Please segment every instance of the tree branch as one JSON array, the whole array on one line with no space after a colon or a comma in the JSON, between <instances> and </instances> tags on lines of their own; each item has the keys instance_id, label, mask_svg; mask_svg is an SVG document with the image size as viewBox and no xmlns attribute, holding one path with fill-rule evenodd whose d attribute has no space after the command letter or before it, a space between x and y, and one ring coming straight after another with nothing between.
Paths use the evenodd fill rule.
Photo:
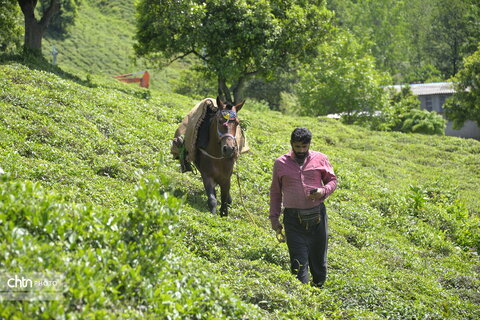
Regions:
<instances>
[{"instance_id":1,"label":"tree branch","mask_svg":"<svg viewBox=\"0 0 480 320\"><path fill-rule=\"evenodd\" d=\"M25 18L34 18L34 10L36 6L37 2L37 0L18 0L18 3L20 7L23 14L24 14Z\"/></svg>"},{"instance_id":2,"label":"tree branch","mask_svg":"<svg viewBox=\"0 0 480 320\"><path fill-rule=\"evenodd\" d=\"M205 62L209 62L208 61L207 57L200 54L196 51L197 50L192 49L192 53L196 55L198 57Z\"/></svg>"},{"instance_id":3,"label":"tree branch","mask_svg":"<svg viewBox=\"0 0 480 320\"><path fill-rule=\"evenodd\" d=\"M182 59L190 54L194 53L193 50L188 52L187 52L180 56L178 56L168 62L168 65L172 64L174 61Z\"/></svg>"},{"instance_id":4,"label":"tree branch","mask_svg":"<svg viewBox=\"0 0 480 320\"><path fill-rule=\"evenodd\" d=\"M172 64L174 61L179 60L184 58L190 54L193 54L200 58L202 60L206 62L208 62L208 59L204 56L201 55L193 49L181 55L174 58L168 62L168 65Z\"/></svg>"},{"instance_id":5,"label":"tree branch","mask_svg":"<svg viewBox=\"0 0 480 320\"><path fill-rule=\"evenodd\" d=\"M258 74L262 72L262 70L257 70L255 71L249 72L245 72L244 74L246 78L257 75Z\"/></svg>"},{"instance_id":6,"label":"tree branch","mask_svg":"<svg viewBox=\"0 0 480 320\"><path fill-rule=\"evenodd\" d=\"M42 28L46 29L52 18L54 14L58 12L60 9L60 4L59 0L51 0L49 8L44 13L39 23Z\"/></svg>"}]
</instances>

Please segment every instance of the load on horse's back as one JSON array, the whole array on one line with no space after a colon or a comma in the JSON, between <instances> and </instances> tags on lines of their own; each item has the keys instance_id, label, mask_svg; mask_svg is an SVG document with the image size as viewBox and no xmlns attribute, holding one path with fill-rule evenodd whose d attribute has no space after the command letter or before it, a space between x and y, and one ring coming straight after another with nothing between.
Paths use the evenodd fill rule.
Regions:
<instances>
[{"instance_id":1,"label":"load on horse's back","mask_svg":"<svg viewBox=\"0 0 480 320\"><path fill-rule=\"evenodd\" d=\"M183 120L176 131L172 144L171 152L175 159L180 159L182 172L191 171L192 162L201 174L208 200L208 206L211 213L216 214L217 203L215 186L219 184L221 191L221 201L220 216L228 216L228 208L232 201L230 194L230 182L235 162L239 155L249 150L246 140L240 125L240 121L237 114L243 106L245 101L235 105L231 103L222 101L218 96L216 100L209 98L203 100L194 107Z\"/></svg>"}]
</instances>

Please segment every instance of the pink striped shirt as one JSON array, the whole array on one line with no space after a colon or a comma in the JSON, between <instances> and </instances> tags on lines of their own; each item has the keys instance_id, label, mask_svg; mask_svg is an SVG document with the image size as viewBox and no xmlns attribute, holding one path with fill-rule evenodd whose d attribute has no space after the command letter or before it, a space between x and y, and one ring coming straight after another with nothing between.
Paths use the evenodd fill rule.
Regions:
<instances>
[{"instance_id":1,"label":"pink striped shirt","mask_svg":"<svg viewBox=\"0 0 480 320\"><path fill-rule=\"evenodd\" d=\"M337 180L332 167L328 160L327 156L319 152L310 150L302 166L297 163L293 151L290 152L276 159L273 169L272 181L270 191L270 218L272 222L279 219L281 212L282 201L285 208L307 209L321 204L336 188L337 184ZM324 189L324 195L321 199L313 200L307 198L311 190L317 188Z\"/></svg>"}]
</instances>

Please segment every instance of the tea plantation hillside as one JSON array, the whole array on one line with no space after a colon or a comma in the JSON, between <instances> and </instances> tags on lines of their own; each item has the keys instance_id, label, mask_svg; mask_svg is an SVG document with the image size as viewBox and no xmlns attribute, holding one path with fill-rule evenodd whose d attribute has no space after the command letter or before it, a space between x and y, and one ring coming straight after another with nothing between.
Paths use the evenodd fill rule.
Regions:
<instances>
[{"instance_id":1,"label":"tea plantation hillside","mask_svg":"<svg viewBox=\"0 0 480 320\"><path fill-rule=\"evenodd\" d=\"M148 70L152 77L150 83L153 88L167 90L171 89L182 71L189 65L183 62L176 62L160 71L144 60L135 58L133 49L135 26L135 11L134 0L118 0L106 1L84 0L79 3L78 10L78 15L73 26L71 26L66 37L48 36L43 41L43 54L51 61L52 57L51 53L53 45L58 52L57 63L62 69L79 74L85 74L102 75L106 77Z\"/></svg>"},{"instance_id":2,"label":"tea plantation hillside","mask_svg":"<svg viewBox=\"0 0 480 320\"><path fill-rule=\"evenodd\" d=\"M445 137L374 132L325 118L296 118L269 111L256 112L247 103L238 115L250 125L245 129L252 152L241 156L236 169L240 180L240 189L234 176L232 196L235 200L228 218L210 216L199 176L179 173L179 166L169 155L170 141L178 123L197 101L167 92L149 91L97 76L75 76L54 68L45 71L38 65L3 60L0 66L0 269L16 273L53 271L64 275L63 299L56 301L1 301L0 319L403 319L480 319L479 209L480 205L480 142L473 140ZM312 148L327 153L339 177L339 188L327 202L330 227L329 275L324 288L320 289L300 284L289 272L287 246L278 243L268 225L268 196L272 166L275 158L289 150L289 134L295 126L308 126L314 133Z\"/></svg>"}]
</instances>

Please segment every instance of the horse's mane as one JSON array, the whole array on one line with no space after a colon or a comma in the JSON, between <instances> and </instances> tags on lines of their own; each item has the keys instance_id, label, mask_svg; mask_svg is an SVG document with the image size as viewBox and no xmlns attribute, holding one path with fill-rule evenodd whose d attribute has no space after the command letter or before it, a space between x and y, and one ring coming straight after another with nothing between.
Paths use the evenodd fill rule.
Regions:
<instances>
[{"instance_id":1,"label":"horse's mane","mask_svg":"<svg viewBox=\"0 0 480 320\"><path fill-rule=\"evenodd\" d=\"M198 148L206 148L208 144L209 138L209 130L212 119L215 117L216 112L208 108L206 114L199 127L197 136L197 140L196 144Z\"/></svg>"}]
</instances>

